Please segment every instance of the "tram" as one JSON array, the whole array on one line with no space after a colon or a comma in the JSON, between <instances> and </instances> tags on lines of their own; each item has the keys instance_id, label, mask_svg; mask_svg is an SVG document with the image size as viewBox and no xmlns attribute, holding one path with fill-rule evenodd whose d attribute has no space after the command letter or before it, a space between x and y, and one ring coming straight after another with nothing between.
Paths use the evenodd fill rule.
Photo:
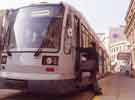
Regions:
<instances>
[{"instance_id":1,"label":"tram","mask_svg":"<svg viewBox=\"0 0 135 100\"><path fill-rule=\"evenodd\" d=\"M96 42L96 48L99 53L100 57L100 67L102 71L105 64L107 67L107 57L106 51L101 42L91 27L87 23L83 16L74 8L67 4L63 3L58 4L42 3L38 4L34 4L18 8L19 9L11 9L7 10L4 16L3 21L3 30L1 34L1 47L2 53L1 51L0 70L0 77L9 80L16 80L27 81L28 88L34 90L45 90L54 92L64 92L69 89L80 86L87 86L95 83L89 79L87 74L82 75L82 81L77 81L80 67L79 63L80 61L80 48L87 48L91 47L91 42ZM83 81L87 82L81 82Z\"/></svg>"}]
</instances>

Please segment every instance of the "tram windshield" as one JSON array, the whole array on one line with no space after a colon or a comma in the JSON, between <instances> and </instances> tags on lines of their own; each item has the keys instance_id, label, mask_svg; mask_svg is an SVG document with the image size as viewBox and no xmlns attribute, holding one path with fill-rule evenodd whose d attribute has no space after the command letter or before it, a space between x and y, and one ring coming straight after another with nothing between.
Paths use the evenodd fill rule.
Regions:
<instances>
[{"instance_id":1,"label":"tram windshield","mask_svg":"<svg viewBox=\"0 0 135 100\"><path fill-rule=\"evenodd\" d=\"M64 13L64 7L60 5L47 5L45 6L36 6L21 8L18 12L16 16L16 18L13 26L11 30L10 38L9 47L10 50L15 49L34 48L46 48L59 49L60 45L61 36L63 19Z\"/></svg>"}]
</instances>

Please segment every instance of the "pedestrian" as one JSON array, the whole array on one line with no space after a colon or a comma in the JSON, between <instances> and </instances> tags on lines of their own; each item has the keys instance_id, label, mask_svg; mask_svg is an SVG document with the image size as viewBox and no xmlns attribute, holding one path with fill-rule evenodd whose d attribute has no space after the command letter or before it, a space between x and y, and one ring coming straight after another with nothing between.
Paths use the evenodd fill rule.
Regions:
<instances>
[{"instance_id":1,"label":"pedestrian","mask_svg":"<svg viewBox=\"0 0 135 100\"><path fill-rule=\"evenodd\" d=\"M96 44L93 42L91 43L92 47L88 48L87 53L84 53L82 58L84 59L81 59L85 61L82 61L81 66L82 73L83 72L90 72L91 75L90 80L91 78L94 82L93 87L95 94L99 95L102 94L101 89L99 86L97 77L96 77L99 70L99 56L97 51L96 50Z\"/></svg>"},{"instance_id":2,"label":"pedestrian","mask_svg":"<svg viewBox=\"0 0 135 100\"><path fill-rule=\"evenodd\" d=\"M96 63L92 65L94 66L92 71L90 72L93 74L91 74L95 81L95 83L93 87L94 87L94 91L97 95L101 95L102 94L101 89L99 85L97 77L96 77L99 71L99 55L96 49L96 43L95 42L91 42L92 47L93 51L92 49L93 52L88 54L90 54L88 57L88 59L92 59L96 61L93 61Z\"/></svg>"}]
</instances>

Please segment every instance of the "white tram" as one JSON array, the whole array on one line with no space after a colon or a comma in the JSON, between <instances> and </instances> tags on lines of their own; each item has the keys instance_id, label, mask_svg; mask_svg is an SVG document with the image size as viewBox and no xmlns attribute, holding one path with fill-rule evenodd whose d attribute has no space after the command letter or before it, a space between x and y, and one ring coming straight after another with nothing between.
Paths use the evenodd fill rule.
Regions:
<instances>
[{"instance_id":1,"label":"white tram","mask_svg":"<svg viewBox=\"0 0 135 100\"><path fill-rule=\"evenodd\" d=\"M99 42L97 36L91 28L86 22L83 16L77 11L72 7L64 3L56 4L40 3L42 4L34 4L16 9L8 10L4 16L3 23L3 29L1 41L2 47L0 73L0 77L5 79L16 80L20 80L27 81L29 88L37 90L45 90L65 92L67 88L68 89L81 85L85 86L90 84L94 84L94 82L88 82L92 80L88 80L89 75L82 76L83 81L87 80L87 82L81 82L77 80L77 75L79 71L79 66L78 62L80 61L79 56L80 55L79 48L86 48L91 47L91 41L96 42L97 48L100 52L100 67L104 67L103 62L105 62L106 57L105 56L105 51Z\"/></svg>"}]
</instances>

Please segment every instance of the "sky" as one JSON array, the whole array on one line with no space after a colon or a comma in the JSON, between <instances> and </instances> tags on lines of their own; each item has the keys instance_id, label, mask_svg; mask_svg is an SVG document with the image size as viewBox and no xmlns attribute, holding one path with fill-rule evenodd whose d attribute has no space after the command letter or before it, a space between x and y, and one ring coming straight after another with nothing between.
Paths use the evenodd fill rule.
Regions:
<instances>
[{"instance_id":1,"label":"sky","mask_svg":"<svg viewBox=\"0 0 135 100\"><path fill-rule=\"evenodd\" d=\"M116 27L120 25L125 24L124 18L125 18L128 8L130 1L131 0L61 0L63 1L68 3L73 6L82 13L88 22L95 31L95 32L99 33L103 33L103 32L107 33L109 32L109 28L114 27ZM0 0L0 9L11 7L16 7L22 4L29 3L34 0ZM60 0L41 0L39 1L54 2L59 2ZM34 1L38 1L40 0L36 0Z\"/></svg>"}]
</instances>

